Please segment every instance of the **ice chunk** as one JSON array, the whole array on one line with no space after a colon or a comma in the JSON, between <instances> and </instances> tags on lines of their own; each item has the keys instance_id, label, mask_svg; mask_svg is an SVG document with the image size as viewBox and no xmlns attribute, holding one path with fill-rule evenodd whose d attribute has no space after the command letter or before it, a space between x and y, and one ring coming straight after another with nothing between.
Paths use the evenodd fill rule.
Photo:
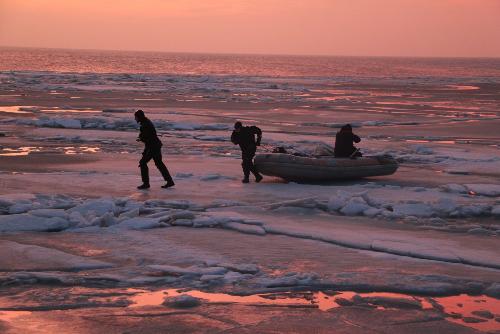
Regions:
<instances>
[{"instance_id":1,"label":"ice chunk","mask_svg":"<svg viewBox=\"0 0 500 334\"><path fill-rule=\"evenodd\" d=\"M352 195L346 192L340 190L338 191L337 191L335 196L330 197L329 201L327 205L329 211L337 211L339 210L346 205L348 201L351 197Z\"/></svg>"},{"instance_id":2,"label":"ice chunk","mask_svg":"<svg viewBox=\"0 0 500 334\"><path fill-rule=\"evenodd\" d=\"M108 199L97 199L95 200L88 200L81 204L74 207L69 210L70 213L77 211L81 213L82 215L86 215L92 212L93 213L98 216L103 215L108 212L114 212L115 208L115 201Z\"/></svg>"},{"instance_id":3,"label":"ice chunk","mask_svg":"<svg viewBox=\"0 0 500 334\"><path fill-rule=\"evenodd\" d=\"M193 175L193 173L177 173L175 176L175 178L191 178Z\"/></svg>"},{"instance_id":4,"label":"ice chunk","mask_svg":"<svg viewBox=\"0 0 500 334\"><path fill-rule=\"evenodd\" d=\"M25 213L32 209L32 204L17 203L9 207L8 213L11 214L16 214Z\"/></svg>"},{"instance_id":5,"label":"ice chunk","mask_svg":"<svg viewBox=\"0 0 500 334\"><path fill-rule=\"evenodd\" d=\"M193 227L199 228L206 227L214 227L220 224L220 222L215 219L211 217L199 217L193 220Z\"/></svg>"},{"instance_id":6,"label":"ice chunk","mask_svg":"<svg viewBox=\"0 0 500 334\"><path fill-rule=\"evenodd\" d=\"M491 206L487 205L477 204L479 205L467 205L460 207L460 213L461 215L466 217L475 216L480 216L484 215L489 214L490 207Z\"/></svg>"},{"instance_id":7,"label":"ice chunk","mask_svg":"<svg viewBox=\"0 0 500 334\"><path fill-rule=\"evenodd\" d=\"M486 322L487 320L485 319L473 317L462 317L462 321L465 323L477 323Z\"/></svg>"},{"instance_id":8,"label":"ice chunk","mask_svg":"<svg viewBox=\"0 0 500 334\"><path fill-rule=\"evenodd\" d=\"M447 192L456 193L465 193L467 192L467 188L465 186L458 184L448 184L440 187L442 189Z\"/></svg>"},{"instance_id":9,"label":"ice chunk","mask_svg":"<svg viewBox=\"0 0 500 334\"><path fill-rule=\"evenodd\" d=\"M0 240L0 252L2 255L0 258L0 271L23 271L32 270L43 271L41 270L62 271L68 270L70 271L96 269L113 267L110 263L103 262L74 255L54 249L33 245L28 245L5 240Z\"/></svg>"},{"instance_id":10,"label":"ice chunk","mask_svg":"<svg viewBox=\"0 0 500 334\"><path fill-rule=\"evenodd\" d=\"M122 218L133 218L139 216L140 212L140 208L135 208L133 209L132 209L122 212L119 217Z\"/></svg>"},{"instance_id":11,"label":"ice chunk","mask_svg":"<svg viewBox=\"0 0 500 334\"><path fill-rule=\"evenodd\" d=\"M369 209L370 207L365 201L362 197L352 197L340 211L342 214L350 216L354 216L363 214L364 211Z\"/></svg>"},{"instance_id":12,"label":"ice chunk","mask_svg":"<svg viewBox=\"0 0 500 334\"><path fill-rule=\"evenodd\" d=\"M374 217L380 214L382 211L381 209L373 208L374 207L369 207L369 208L363 211L363 215L369 217Z\"/></svg>"},{"instance_id":13,"label":"ice chunk","mask_svg":"<svg viewBox=\"0 0 500 334\"><path fill-rule=\"evenodd\" d=\"M478 195L488 196L492 197L496 197L500 196L500 185L498 184L468 184L464 185L468 188L468 190Z\"/></svg>"},{"instance_id":14,"label":"ice chunk","mask_svg":"<svg viewBox=\"0 0 500 334\"><path fill-rule=\"evenodd\" d=\"M202 267L198 269L198 273L201 275L223 275L228 271L227 268L219 266L215 266L213 267Z\"/></svg>"},{"instance_id":15,"label":"ice chunk","mask_svg":"<svg viewBox=\"0 0 500 334\"><path fill-rule=\"evenodd\" d=\"M312 285L318 281L319 276L315 273L289 273L283 276L268 278L263 278L259 279L259 283L263 286L268 288L279 287L289 287L301 285Z\"/></svg>"},{"instance_id":16,"label":"ice chunk","mask_svg":"<svg viewBox=\"0 0 500 334\"><path fill-rule=\"evenodd\" d=\"M318 201L314 198L302 198L300 199L290 200L286 201L269 204L267 207L272 210L275 209L282 207L295 207L306 208L310 209L315 208L318 206Z\"/></svg>"},{"instance_id":17,"label":"ice chunk","mask_svg":"<svg viewBox=\"0 0 500 334\"><path fill-rule=\"evenodd\" d=\"M64 128L81 129L82 127L81 121L77 119L67 118L57 117L51 118L45 117L41 117L41 118L35 121L35 125L43 127Z\"/></svg>"},{"instance_id":18,"label":"ice chunk","mask_svg":"<svg viewBox=\"0 0 500 334\"><path fill-rule=\"evenodd\" d=\"M193 222L192 220L184 219L177 219L171 223L171 225L176 226L192 227L193 226Z\"/></svg>"},{"instance_id":19,"label":"ice chunk","mask_svg":"<svg viewBox=\"0 0 500 334\"><path fill-rule=\"evenodd\" d=\"M168 226L160 222L159 219L155 218L147 218L137 217L135 218L127 219L116 225L114 225L118 228L124 228L136 230L149 229Z\"/></svg>"},{"instance_id":20,"label":"ice chunk","mask_svg":"<svg viewBox=\"0 0 500 334\"><path fill-rule=\"evenodd\" d=\"M184 268L176 266L168 265L149 265L148 267L165 275L176 276L189 275L194 276L192 275L197 276L201 275L199 271L199 268L195 267L192 267Z\"/></svg>"},{"instance_id":21,"label":"ice chunk","mask_svg":"<svg viewBox=\"0 0 500 334\"><path fill-rule=\"evenodd\" d=\"M195 139L203 141L211 141L222 142L229 141L229 139L225 136L204 135L197 135L199 136L194 136L194 140Z\"/></svg>"},{"instance_id":22,"label":"ice chunk","mask_svg":"<svg viewBox=\"0 0 500 334\"><path fill-rule=\"evenodd\" d=\"M246 274L255 274L259 272L259 267L254 264L219 264L219 265L228 269L232 271L241 273Z\"/></svg>"},{"instance_id":23,"label":"ice chunk","mask_svg":"<svg viewBox=\"0 0 500 334\"><path fill-rule=\"evenodd\" d=\"M14 202L11 201L6 199L0 198L0 207L6 208L11 206L14 205Z\"/></svg>"},{"instance_id":24,"label":"ice chunk","mask_svg":"<svg viewBox=\"0 0 500 334\"><path fill-rule=\"evenodd\" d=\"M99 226L104 227L108 227L117 224L118 222L113 213L111 212L107 212L107 213L98 218L98 222Z\"/></svg>"},{"instance_id":25,"label":"ice chunk","mask_svg":"<svg viewBox=\"0 0 500 334\"><path fill-rule=\"evenodd\" d=\"M202 282L206 282L219 281L223 279L224 279L224 275L213 275L207 274L209 275L202 275L199 280Z\"/></svg>"},{"instance_id":26,"label":"ice chunk","mask_svg":"<svg viewBox=\"0 0 500 334\"><path fill-rule=\"evenodd\" d=\"M352 301L356 304L370 304L380 306L387 308L410 309L422 309L421 301L415 299L401 298L385 297L379 296L367 297L363 297L359 295L354 295Z\"/></svg>"},{"instance_id":27,"label":"ice chunk","mask_svg":"<svg viewBox=\"0 0 500 334\"><path fill-rule=\"evenodd\" d=\"M438 217L434 217L429 220L430 224L436 226L445 226L447 224L446 220L443 219Z\"/></svg>"},{"instance_id":28,"label":"ice chunk","mask_svg":"<svg viewBox=\"0 0 500 334\"><path fill-rule=\"evenodd\" d=\"M260 235L264 235L266 234L265 230L261 227L256 225L249 225L236 222L230 222L228 223L224 223L223 226L224 228L238 231L244 233L249 234Z\"/></svg>"},{"instance_id":29,"label":"ice chunk","mask_svg":"<svg viewBox=\"0 0 500 334\"><path fill-rule=\"evenodd\" d=\"M27 214L15 214L13 215L0 216L0 232L30 231L42 232L43 231L60 231L69 228L71 225L69 221L65 219L58 217L47 218L35 216Z\"/></svg>"},{"instance_id":30,"label":"ice chunk","mask_svg":"<svg viewBox=\"0 0 500 334\"><path fill-rule=\"evenodd\" d=\"M494 314L487 310L475 310L477 311L472 311L471 314L479 317L487 319L491 319L495 318Z\"/></svg>"},{"instance_id":31,"label":"ice chunk","mask_svg":"<svg viewBox=\"0 0 500 334\"><path fill-rule=\"evenodd\" d=\"M200 180L203 181L210 181L222 179L234 179L234 177L225 176L218 173L210 173L200 177Z\"/></svg>"},{"instance_id":32,"label":"ice chunk","mask_svg":"<svg viewBox=\"0 0 500 334\"><path fill-rule=\"evenodd\" d=\"M165 215L163 215L158 221L177 225L179 225L174 223L178 220L192 220L195 218L195 214L193 212L189 211L179 211L177 212L169 213Z\"/></svg>"},{"instance_id":33,"label":"ice chunk","mask_svg":"<svg viewBox=\"0 0 500 334\"><path fill-rule=\"evenodd\" d=\"M56 124L64 128L67 128L80 129L82 126L80 121L76 119L60 118L59 119L55 119Z\"/></svg>"},{"instance_id":34,"label":"ice chunk","mask_svg":"<svg viewBox=\"0 0 500 334\"><path fill-rule=\"evenodd\" d=\"M426 217L431 217L434 213L431 206L425 203L403 203L401 204L394 204L393 209L395 214L401 216L405 216Z\"/></svg>"},{"instance_id":35,"label":"ice chunk","mask_svg":"<svg viewBox=\"0 0 500 334\"><path fill-rule=\"evenodd\" d=\"M72 226L75 226L79 228L86 227L90 226L90 223L80 212L76 211L70 213L68 218Z\"/></svg>"},{"instance_id":36,"label":"ice chunk","mask_svg":"<svg viewBox=\"0 0 500 334\"><path fill-rule=\"evenodd\" d=\"M458 205L456 202L448 198L440 198L433 206L434 210L438 211L439 213L448 215L449 214L457 209Z\"/></svg>"},{"instance_id":37,"label":"ice chunk","mask_svg":"<svg viewBox=\"0 0 500 334\"><path fill-rule=\"evenodd\" d=\"M29 211L29 214L40 217L50 218L53 217L67 218L68 215L66 211L62 209L35 209L37 210L33 210Z\"/></svg>"},{"instance_id":38,"label":"ice chunk","mask_svg":"<svg viewBox=\"0 0 500 334\"><path fill-rule=\"evenodd\" d=\"M191 276L214 275L224 275L228 270L223 267L201 267L193 266L185 268L171 265L149 265L148 267L165 275L176 276L185 276L183 275Z\"/></svg>"},{"instance_id":39,"label":"ice chunk","mask_svg":"<svg viewBox=\"0 0 500 334\"><path fill-rule=\"evenodd\" d=\"M165 306L176 308L189 308L196 307L200 305L201 305L201 299L185 294L177 296L165 298L162 304Z\"/></svg>"},{"instance_id":40,"label":"ice chunk","mask_svg":"<svg viewBox=\"0 0 500 334\"><path fill-rule=\"evenodd\" d=\"M481 235L490 235L491 233L492 232L487 229L481 228L474 228L469 230L466 232L470 234Z\"/></svg>"},{"instance_id":41,"label":"ice chunk","mask_svg":"<svg viewBox=\"0 0 500 334\"><path fill-rule=\"evenodd\" d=\"M420 155L429 155L434 153L434 151L429 147L422 145L414 145L413 148L415 152L416 153Z\"/></svg>"},{"instance_id":42,"label":"ice chunk","mask_svg":"<svg viewBox=\"0 0 500 334\"><path fill-rule=\"evenodd\" d=\"M499 297L500 299L500 283L492 283L488 288L484 290L484 294L498 299Z\"/></svg>"},{"instance_id":43,"label":"ice chunk","mask_svg":"<svg viewBox=\"0 0 500 334\"><path fill-rule=\"evenodd\" d=\"M224 275L224 280L226 283L233 284L241 281L247 278L251 277L251 275L248 275L242 274L238 272L230 271Z\"/></svg>"}]
</instances>

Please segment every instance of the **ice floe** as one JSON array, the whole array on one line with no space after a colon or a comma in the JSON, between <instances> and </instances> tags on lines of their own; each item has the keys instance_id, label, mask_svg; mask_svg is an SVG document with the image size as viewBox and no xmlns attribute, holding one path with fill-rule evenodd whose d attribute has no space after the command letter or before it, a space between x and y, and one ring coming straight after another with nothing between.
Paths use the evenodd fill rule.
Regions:
<instances>
[{"instance_id":1,"label":"ice floe","mask_svg":"<svg viewBox=\"0 0 500 334\"><path fill-rule=\"evenodd\" d=\"M239 207L245 204L235 201L221 201L202 205L186 200L150 199L142 202L126 198L81 199L57 195L50 196L25 194L21 196L1 197L0 232L30 231L35 232L55 232L67 230L87 232L105 229L110 231L129 230L141 230L177 226L197 228L218 228L261 237L271 233L298 238L312 239L352 248L418 258L499 268L500 263L485 254L463 254L455 248L444 245L431 245L426 240L394 237L390 240L385 240L378 235L357 235L343 231L319 231L307 226L288 227L268 221L248 217L238 212L228 211L230 207ZM433 190L368 185L351 191L340 190L329 199L310 197L263 204L259 210L281 213L283 209L305 210L308 214L376 217L380 219L398 220L402 223L433 229L465 232L482 237L495 235L500 226L493 224L461 224L451 223L447 220L459 217L494 216L496 211L491 203L493 197L448 192L439 188ZM401 192L416 199L401 200ZM225 273L204 273L208 275L222 275Z\"/></svg>"},{"instance_id":2,"label":"ice floe","mask_svg":"<svg viewBox=\"0 0 500 334\"><path fill-rule=\"evenodd\" d=\"M33 245L23 244L11 241L4 240L0 240L0 251L2 255L0 259L0 271L72 271L96 269L109 268L114 265L101 261L67 253L54 249Z\"/></svg>"},{"instance_id":3,"label":"ice floe","mask_svg":"<svg viewBox=\"0 0 500 334\"><path fill-rule=\"evenodd\" d=\"M20 231L51 232L61 231L71 227L71 223L67 220L63 218L57 217L53 217L49 218L36 216L27 214L13 214L9 215L0 216L0 232L16 232Z\"/></svg>"}]
</instances>

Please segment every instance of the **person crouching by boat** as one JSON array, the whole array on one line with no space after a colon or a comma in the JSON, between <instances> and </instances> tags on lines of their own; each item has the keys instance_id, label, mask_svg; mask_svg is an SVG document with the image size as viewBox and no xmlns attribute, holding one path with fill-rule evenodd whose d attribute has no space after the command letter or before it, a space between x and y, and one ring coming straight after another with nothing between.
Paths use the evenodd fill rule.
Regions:
<instances>
[{"instance_id":1,"label":"person crouching by boat","mask_svg":"<svg viewBox=\"0 0 500 334\"><path fill-rule=\"evenodd\" d=\"M241 183L249 183L249 179L250 171L255 177L255 182L260 182L263 178L258 172L253 162L257 147L260 146L262 135L261 129L255 126L244 126L239 121L234 124L234 130L231 136L231 142L235 145L239 145L242 152L242 166L244 177Z\"/></svg>"},{"instance_id":2,"label":"person crouching by boat","mask_svg":"<svg viewBox=\"0 0 500 334\"><path fill-rule=\"evenodd\" d=\"M352 128L350 124L346 124L348 125L343 126L339 132L337 132L336 137L334 152L335 157L348 157L353 158L360 157L363 155L359 151L354 145L354 143L358 143L361 141L360 137L356 135L352 132Z\"/></svg>"},{"instance_id":3,"label":"person crouching by boat","mask_svg":"<svg viewBox=\"0 0 500 334\"><path fill-rule=\"evenodd\" d=\"M134 115L136 122L140 124L140 133L137 141L143 142L145 146L139 165L141 172L141 176L143 184L137 187L137 188L141 190L150 188L149 177L149 172L147 164L152 158L156 166L161 173L166 183L162 188L169 188L175 185L175 184L167 168L163 162L161 151L162 143L158 137L153 123L147 118L142 110L137 110Z\"/></svg>"}]
</instances>

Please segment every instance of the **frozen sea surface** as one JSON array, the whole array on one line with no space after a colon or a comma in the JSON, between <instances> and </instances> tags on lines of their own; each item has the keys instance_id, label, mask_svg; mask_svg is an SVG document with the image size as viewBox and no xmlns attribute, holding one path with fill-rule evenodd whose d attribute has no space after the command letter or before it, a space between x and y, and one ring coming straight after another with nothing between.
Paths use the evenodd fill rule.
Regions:
<instances>
[{"instance_id":1,"label":"frozen sea surface","mask_svg":"<svg viewBox=\"0 0 500 334\"><path fill-rule=\"evenodd\" d=\"M72 319L73 332L88 332L95 320L110 332L119 332L134 320L145 333L168 325L178 331L205 328L205 332L243 328L248 332L305 331L317 325L321 329L336 327L350 333L390 327L392 332L470 333L495 330L499 317L500 181L498 84L495 78L383 78L375 82L370 79L301 77L288 80L267 76L190 76L171 74L108 74L104 73L1 72L0 118L0 284L6 292L0 295L0 327L8 332L36 332L35 326L61 332L61 316ZM398 172L392 176L327 184L297 184L266 176L262 183L241 184L240 150L229 142L230 129L236 119L259 126L265 131L260 153L281 146L292 152L312 154L318 146L331 145L337 128L349 121L364 140L359 145L365 154L391 154L401 163ZM130 111L143 108L153 120L162 137L164 158L177 183L173 189L161 190L162 181L152 164L152 188L148 191L134 190L140 182L137 164L142 148L135 140L138 130ZM233 302L239 295L245 302Z\"/></svg>"}]
</instances>

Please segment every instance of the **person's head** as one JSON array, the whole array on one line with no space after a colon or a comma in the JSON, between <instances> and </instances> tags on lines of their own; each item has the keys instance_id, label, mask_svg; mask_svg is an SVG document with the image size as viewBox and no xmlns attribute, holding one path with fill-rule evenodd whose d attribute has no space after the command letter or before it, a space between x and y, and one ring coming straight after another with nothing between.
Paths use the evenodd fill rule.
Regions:
<instances>
[{"instance_id":1,"label":"person's head","mask_svg":"<svg viewBox=\"0 0 500 334\"><path fill-rule=\"evenodd\" d=\"M234 125L235 132L236 130L237 132L240 131L243 126L241 122L239 121L237 121Z\"/></svg>"},{"instance_id":2,"label":"person's head","mask_svg":"<svg viewBox=\"0 0 500 334\"><path fill-rule=\"evenodd\" d=\"M146 118L144 112L141 110L137 110L134 114L136 122L139 123L141 122Z\"/></svg>"},{"instance_id":3,"label":"person's head","mask_svg":"<svg viewBox=\"0 0 500 334\"><path fill-rule=\"evenodd\" d=\"M341 131L346 132L352 132L352 126L349 124L347 124L341 128Z\"/></svg>"}]
</instances>

